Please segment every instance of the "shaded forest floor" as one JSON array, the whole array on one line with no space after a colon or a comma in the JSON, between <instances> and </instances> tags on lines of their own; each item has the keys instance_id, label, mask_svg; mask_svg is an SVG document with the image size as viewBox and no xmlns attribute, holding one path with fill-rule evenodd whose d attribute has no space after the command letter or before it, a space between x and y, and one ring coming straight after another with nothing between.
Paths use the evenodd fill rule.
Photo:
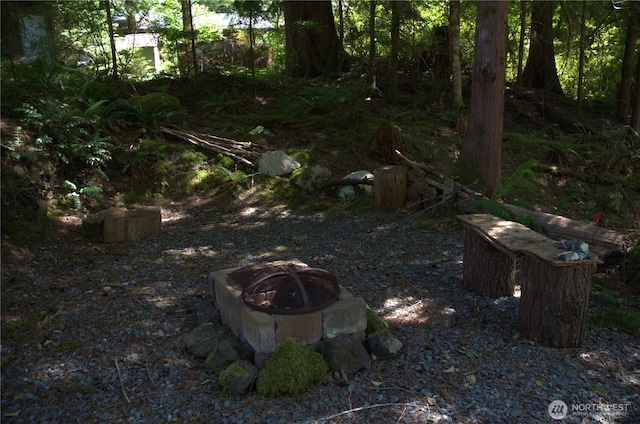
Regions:
<instances>
[{"instance_id":1,"label":"shaded forest floor","mask_svg":"<svg viewBox=\"0 0 640 424\"><path fill-rule=\"evenodd\" d=\"M83 214L115 205L150 204L184 209L197 208L205 204L239 201L249 194L266 203L310 210L372 208L371 198L360 198L347 202L338 200L333 189L308 194L294 187L287 178L267 178L225 156L162 136L158 126L174 123L177 127L253 143L264 150L284 150L305 165L319 164L330 169L336 178L361 169L372 171L382 164L370 154L371 137L381 125L391 123L401 128L408 158L431 166L444 175L456 177L455 161L460 151L466 122L466 113L452 110L445 86L431 81L405 85L398 105L388 105L375 90L357 80L328 84L318 81L254 81L249 77L229 78L203 74L196 80L160 80L121 87L129 96L161 91L178 98L184 111L163 122L151 116L142 123L113 122L103 131L117 143L101 197L82 196L82 210L73 212L60 194L50 204L49 216L55 219L42 233L44 238L24 237L24 244L15 231L30 232L39 226L3 224L2 311L20 309L19 293L31 290L38 272L38 252L61 248L80 260L99 247L83 241L79 227ZM518 96L507 89L503 143L503 183L497 201L513 201L529 207L610 228L637 238L640 233L640 146L638 136L614 120L612 109L602 105L587 105L579 117L573 101L530 90ZM626 331L637 332L640 325L638 310L638 284L623 284L619 264L597 275L597 289L614 310L636 310L635 315L624 315ZM425 227L447 231L459 211L450 205L427 212L420 217ZM410 178L419 179L424 176L421 171L410 167ZM11 179L3 178L2 189L11 192ZM28 305L29 310L49 310L47 305ZM15 163L7 163L3 154L3 167L11 168Z\"/></svg>"}]
</instances>

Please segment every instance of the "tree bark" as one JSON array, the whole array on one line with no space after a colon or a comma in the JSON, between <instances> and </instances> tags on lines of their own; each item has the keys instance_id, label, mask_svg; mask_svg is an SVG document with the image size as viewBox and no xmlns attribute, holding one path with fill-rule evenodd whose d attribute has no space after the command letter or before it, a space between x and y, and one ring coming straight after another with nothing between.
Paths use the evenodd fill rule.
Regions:
<instances>
[{"instance_id":1,"label":"tree bark","mask_svg":"<svg viewBox=\"0 0 640 424\"><path fill-rule=\"evenodd\" d=\"M108 24L109 37L110 41L111 54L112 66L112 74L114 79L119 77L118 76L117 55L117 51L115 41L115 37L111 12L111 5L109 0L107 0L103 3L105 4L106 16Z\"/></svg>"},{"instance_id":2,"label":"tree bark","mask_svg":"<svg viewBox=\"0 0 640 424\"><path fill-rule=\"evenodd\" d=\"M399 56L398 58L400 39L400 13L398 3L397 1L391 1L391 44L390 59L389 82L389 87L387 95L387 101L392 104L397 104L398 98L398 78Z\"/></svg>"},{"instance_id":3,"label":"tree bark","mask_svg":"<svg viewBox=\"0 0 640 424\"><path fill-rule=\"evenodd\" d=\"M577 111L580 116L582 109L583 95L584 73L585 51L585 32L586 10L586 0L582 0L582 8L580 29L579 52L579 64L578 77L577 100Z\"/></svg>"},{"instance_id":4,"label":"tree bark","mask_svg":"<svg viewBox=\"0 0 640 424\"><path fill-rule=\"evenodd\" d=\"M519 37L518 60L517 76L516 85L516 93L518 96L521 94L524 52L524 44L526 33L526 16L527 6L528 2L521 1L520 10L520 33Z\"/></svg>"},{"instance_id":5,"label":"tree bark","mask_svg":"<svg viewBox=\"0 0 640 424\"><path fill-rule=\"evenodd\" d=\"M637 26L638 20L638 5L632 4L629 13L626 36L624 53L622 66L620 90L618 94L618 103L617 114L619 119L623 122L627 122L632 103L632 86L633 64L635 59L636 45L638 34Z\"/></svg>"},{"instance_id":6,"label":"tree bark","mask_svg":"<svg viewBox=\"0 0 640 424\"><path fill-rule=\"evenodd\" d=\"M503 132L505 71L506 65L507 17L508 3L501 1L478 1L476 8L476 40L470 111L467 128L458 164L464 181L470 184L479 180L480 189L490 196L500 185L502 130Z\"/></svg>"},{"instance_id":7,"label":"tree bark","mask_svg":"<svg viewBox=\"0 0 640 424\"><path fill-rule=\"evenodd\" d=\"M453 100L455 109L460 109L465 106L462 93L462 85L460 43L460 0L451 0L450 3L449 26L449 41L450 63L452 78Z\"/></svg>"},{"instance_id":8,"label":"tree bark","mask_svg":"<svg viewBox=\"0 0 640 424\"><path fill-rule=\"evenodd\" d=\"M514 295L516 265L515 256L498 249L466 225L464 229L463 274L463 286L479 295L495 298Z\"/></svg>"},{"instance_id":9,"label":"tree bark","mask_svg":"<svg viewBox=\"0 0 640 424\"><path fill-rule=\"evenodd\" d=\"M370 0L369 5L369 49L368 76L368 82L372 88L376 88L376 65L375 67L376 59L375 22L376 6L376 0Z\"/></svg>"},{"instance_id":10,"label":"tree bark","mask_svg":"<svg viewBox=\"0 0 640 424\"><path fill-rule=\"evenodd\" d=\"M407 168L400 166L385 166L374 170L374 188L375 210L381 212L395 212L403 206L405 202L407 191Z\"/></svg>"},{"instance_id":11,"label":"tree bark","mask_svg":"<svg viewBox=\"0 0 640 424\"><path fill-rule=\"evenodd\" d=\"M544 89L560 95L564 94L558 78L555 62L555 57L553 27L553 16L556 5L554 1L532 1L531 22L531 36L532 40L528 58L523 75L523 86L527 87Z\"/></svg>"},{"instance_id":12,"label":"tree bark","mask_svg":"<svg viewBox=\"0 0 640 424\"><path fill-rule=\"evenodd\" d=\"M288 0L283 2L283 9L285 17L286 61L286 68L288 75L295 77L316 77L329 74L338 70L339 46L339 39L336 31L332 6L330 0L314 1L294 1Z\"/></svg>"},{"instance_id":13,"label":"tree bark","mask_svg":"<svg viewBox=\"0 0 640 424\"><path fill-rule=\"evenodd\" d=\"M631 115L630 126L640 133L640 60L638 60L636 67L636 74L635 78L636 84L636 89L634 95L632 117Z\"/></svg>"},{"instance_id":14,"label":"tree bark","mask_svg":"<svg viewBox=\"0 0 640 424\"><path fill-rule=\"evenodd\" d=\"M518 326L521 334L528 339L546 346L559 347L579 347L584 339L587 323L587 313L593 268L593 264L572 263L566 266L555 266L532 255L525 255L523 259L522 271L523 277L519 310Z\"/></svg>"}]
</instances>

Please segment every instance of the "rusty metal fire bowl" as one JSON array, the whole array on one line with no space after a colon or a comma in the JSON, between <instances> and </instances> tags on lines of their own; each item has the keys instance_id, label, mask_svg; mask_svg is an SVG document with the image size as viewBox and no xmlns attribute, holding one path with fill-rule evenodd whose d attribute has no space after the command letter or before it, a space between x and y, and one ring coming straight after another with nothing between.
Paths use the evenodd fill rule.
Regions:
<instances>
[{"instance_id":1,"label":"rusty metal fire bowl","mask_svg":"<svg viewBox=\"0 0 640 424\"><path fill-rule=\"evenodd\" d=\"M338 300L340 291L336 277L325 270L317 268L302 267L293 265L280 266L276 265L252 265L240 269L230 274L231 279L237 284L242 291L242 299L245 305L251 308L268 314L291 315L311 313L325 308Z\"/></svg>"}]
</instances>

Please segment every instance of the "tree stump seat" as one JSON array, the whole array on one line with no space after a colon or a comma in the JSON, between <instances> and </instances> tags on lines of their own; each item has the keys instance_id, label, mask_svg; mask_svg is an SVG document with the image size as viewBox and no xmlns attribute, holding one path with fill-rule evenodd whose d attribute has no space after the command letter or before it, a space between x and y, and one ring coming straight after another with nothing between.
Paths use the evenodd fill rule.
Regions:
<instances>
[{"instance_id":1,"label":"tree stump seat","mask_svg":"<svg viewBox=\"0 0 640 424\"><path fill-rule=\"evenodd\" d=\"M518 323L518 329L523 336L546 346L561 347L578 347L583 341L586 329L587 313L590 292L591 276L601 261L589 259L574 261L562 261L557 258L564 250L550 239L516 222L503 220L489 214L458 215L464 226L464 237L463 286L479 294L491 297L513 296L515 284L516 256L522 258L522 279Z\"/></svg>"}]
</instances>

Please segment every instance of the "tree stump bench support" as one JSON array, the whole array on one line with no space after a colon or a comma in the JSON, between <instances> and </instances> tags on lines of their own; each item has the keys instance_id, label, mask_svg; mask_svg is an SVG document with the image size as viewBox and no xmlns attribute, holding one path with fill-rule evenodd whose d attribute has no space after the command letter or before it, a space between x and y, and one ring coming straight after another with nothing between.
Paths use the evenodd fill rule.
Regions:
<instances>
[{"instance_id":1,"label":"tree stump bench support","mask_svg":"<svg viewBox=\"0 0 640 424\"><path fill-rule=\"evenodd\" d=\"M489 214L458 215L464 226L464 237L463 286L479 294L491 297L513 296L515 284L516 257L522 257L522 281L518 320L518 330L525 337L546 346L559 347L578 347L584 339L592 275L600 260L560 261L557 256L564 250L550 239L516 222L506 221Z\"/></svg>"}]
</instances>

